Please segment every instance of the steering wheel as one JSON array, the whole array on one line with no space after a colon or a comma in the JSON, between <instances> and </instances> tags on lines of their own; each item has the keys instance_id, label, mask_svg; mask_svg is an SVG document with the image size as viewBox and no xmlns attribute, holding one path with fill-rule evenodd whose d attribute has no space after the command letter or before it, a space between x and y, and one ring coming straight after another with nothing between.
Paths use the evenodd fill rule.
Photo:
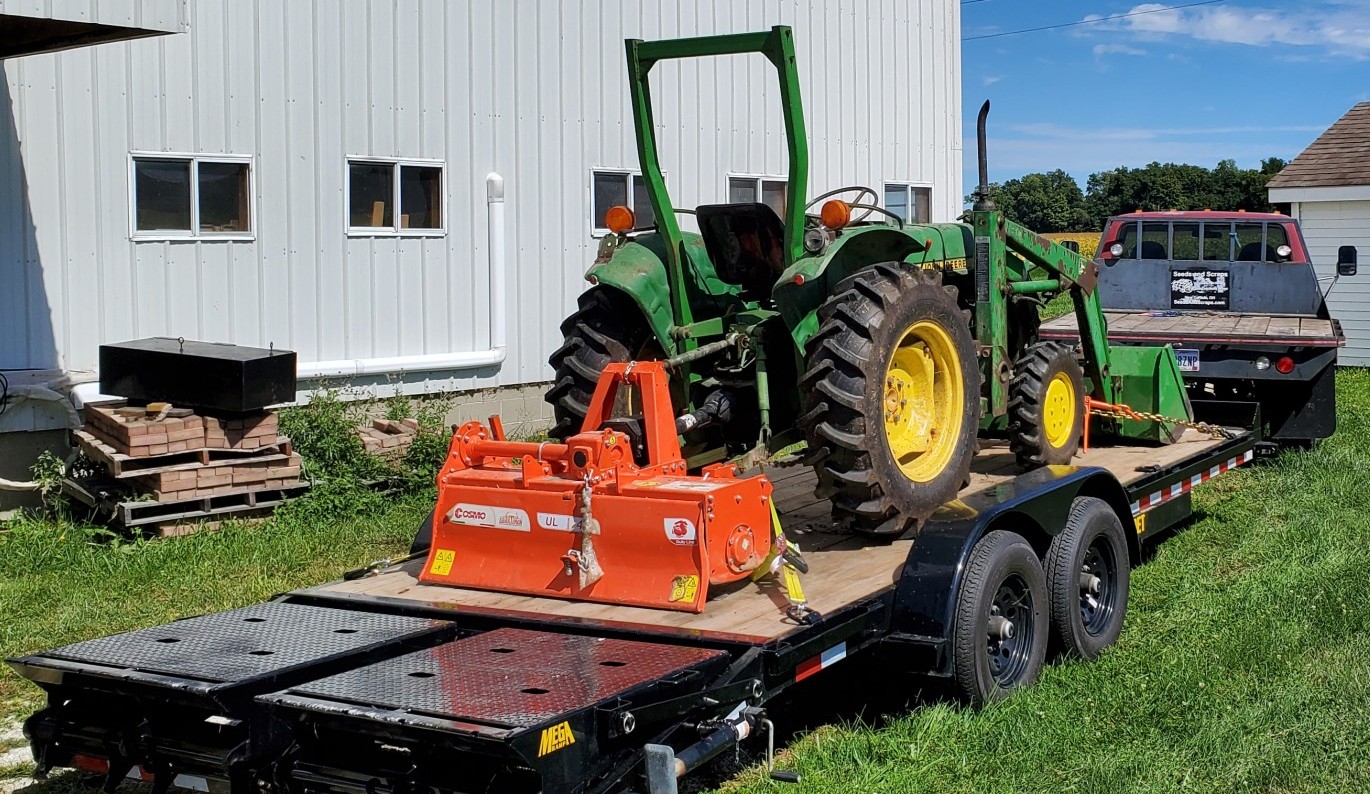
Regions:
<instances>
[{"instance_id":1,"label":"steering wheel","mask_svg":"<svg viewBox=\"0 0 1370 794\"><path fill-rule=\"evenodd\" d=\"M855 198L847 204L863 211L860 215L852 219L851 223L858 223L864 220L874 212L879 212L894 219L902 225L902 220L896 215L878 206L878 195L872 188L860 185L851 185L831 190L820 195L809 201L805 206L806 216L813 218L819 217L808 211L815 206L826 200L844 193L856 193ZM870 203L864 203L860 200L868 194Z\"/></svg>"}]
</instances>

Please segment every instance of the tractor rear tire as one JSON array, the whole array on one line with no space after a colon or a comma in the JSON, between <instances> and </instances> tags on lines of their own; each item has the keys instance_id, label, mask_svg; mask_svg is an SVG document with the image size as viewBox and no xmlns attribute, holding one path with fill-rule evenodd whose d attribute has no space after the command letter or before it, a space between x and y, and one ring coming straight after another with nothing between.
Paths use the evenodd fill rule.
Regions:
<instances>
[{"instance_id":1,"label":"tractor rear tire","mask_svg":"<svg viewBox=\"0 0 1370 794\"><path fill-rule=\"evenodd\" d=\"M560 324L564 342L548 359L555 372L554 381L544 398L553 406L554 420L549 436L561 442L580 431L599 377L610 362L625 362L640 355L654 338L639 308L627 295L611 288L596 287L580 295L577 310Z\"/></svg>"},{"instance_id":2,"label":"tractor rear tire","mask_svg":"<svg viewBox=\"0 0 1370 794\"><path fill-rule=\"evenodd\" d=\"M799 383L807 403L799 422L807 437L810 461L819 475L818 493L832 501L834 518L859 533L895 536L916 528L942 504L954 498L966 480L975 451L980 415L980 375L968 321L958 305L956 287L943 285L940 272L910 268L896 262L869 266L842 281L818 311L819 329L809 342L806 370Z\"/></svg>"},{"instance_id":3,"label":"tractor rear tire","mask_svg":"<svg viewBox=\"0 0 1370 794\"><path fill-rule=\"evenodd\" d=\"M1043 341L1027 347L1015 364L1015 374L1010 384L1008 405L1010 446L1019 464L1026 467L1069 464L1078 450L1084 427L1084 375L1072 347L1057 342Z\"/></svg>"}]
</instances>

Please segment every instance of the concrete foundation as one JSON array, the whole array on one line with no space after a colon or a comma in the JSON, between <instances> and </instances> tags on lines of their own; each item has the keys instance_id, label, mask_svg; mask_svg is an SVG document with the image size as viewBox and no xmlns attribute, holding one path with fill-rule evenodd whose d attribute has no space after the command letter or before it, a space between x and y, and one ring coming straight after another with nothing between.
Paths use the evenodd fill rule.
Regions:
<instances>
[{"instance_id":1,"label":"concrete foundation","mask_svg":"<svg viewBox=\"0 0 1370 794\"><path fill-rule=\"evenodd\" d=\"M44 450L49 451L64 459L70 451L68 430L41 430L39 431L0 433L0 478L15 481L27 481L31 479L31 468ZM0 517L19 508L41 506L41 501L36 491L11 491L0 488Z\"/></svg>"}]
</instances>

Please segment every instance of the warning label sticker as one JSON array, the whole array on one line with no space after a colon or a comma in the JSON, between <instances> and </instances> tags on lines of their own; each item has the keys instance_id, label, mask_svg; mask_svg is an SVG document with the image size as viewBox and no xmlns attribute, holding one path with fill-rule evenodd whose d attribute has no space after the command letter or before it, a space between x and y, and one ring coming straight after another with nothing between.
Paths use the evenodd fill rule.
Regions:
<instances>
[{"instance_id":1,"label":"warning label sticker","mask_svg":"<svg viewBox=\"0 0 1370 794\"><path fill-rule=\"evenodd\" d=\"M438 549L435 553L432 564L429 569L430 574L438 576L445 576L450 573L455 557L455 551Z\"/></svg>"},{"instance_id":2,"label":"warning label sticker","mask_svg":"<svg viewBox=\"0 0 1370 794\"><path fill-rule=\"evenodd\" d=\"M673 578L670 602L694 602L698 590L699 580L698 575L681 575Z\"/></svg>"}]
</instances>

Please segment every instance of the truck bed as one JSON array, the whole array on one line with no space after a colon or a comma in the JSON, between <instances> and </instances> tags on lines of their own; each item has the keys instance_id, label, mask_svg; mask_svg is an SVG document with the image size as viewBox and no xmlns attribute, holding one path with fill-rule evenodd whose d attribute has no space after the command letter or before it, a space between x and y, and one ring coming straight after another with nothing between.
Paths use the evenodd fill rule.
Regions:
<instances>
[{"instance_id":1,"label":"truck bed","mask_svg":"<svg viewBox=\"0 0 1370 794\"><path fill-rule=\"evenodd\" d=\"M1322 347L1342 346L1345 342L1339 326L1333 320L1302 316L1281 316L1217 312L1181 312L1173 314L1157 311L1110 310L1105 312L1109 340L1135 342L1169 342L1181 340L1208 343L1291 345ZM1072 313L1043 324L1039 332L1043 338L1060 339L1075 339L1079 336L1076 316Z\"/></svg>"},{"instance_id":2,"label":"truck bed","mask_svg":"<svg viewBox=\"0 0 1370 794\"><path fill-rule=\"evenodd\" d=\"M303 597L345 601L412 602L442 610L559 622L605 624L646 633L708 635L719 639L753 643L770 641L798 627L784 615L785 595L768 577L760 583L747 582L712 590L705 611L698 614L419 584L415 576L425 561L415 560L363 579L331 583L299 591ZM914 540L881 541L832 531L829 503L813 496L814 474L805 466L771 471L783 524L800 545L811 571L802 580L811 607L823 614L854 603L894 585ZM1098 447L1077 456L1073 465L1105 468L1127 487L1159 467L1163 469L1206 454L1225 441L1189 429L1178 443L1163 446L1125 445ZM1020 473L1006 442L990 442L974 460L970 485L960 494L963 498L1007 482Z\"/></svg>"}]
</instances>

